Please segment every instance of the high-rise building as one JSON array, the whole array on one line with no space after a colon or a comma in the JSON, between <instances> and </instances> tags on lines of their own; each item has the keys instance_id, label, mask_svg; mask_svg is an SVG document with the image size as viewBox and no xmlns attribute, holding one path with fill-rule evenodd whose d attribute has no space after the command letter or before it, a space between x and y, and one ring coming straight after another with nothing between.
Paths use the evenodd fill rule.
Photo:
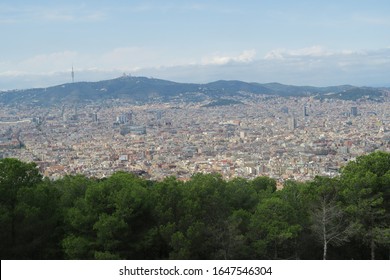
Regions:
<instances>
[{"instance_id":1,"label":"high-rise building","mask_svg":"<svg viewBox=\"0 0 390 280\"><path fill-rule=\"evenodd\" d=\"M290 117L288 120L288 126L289 130L294 130L297 126L297 121L295 117Z\"/></svg>"},{"instance_id":2,"label":"high-rise building","mask_svg":"<svg viewBox=\"0 0 390 280\"><path fill-rule=\"evenodd\" d=\"M309 116L308 109L309 108L305 105L303 109L303 113L304 117L305 117Z\"/></svg>"},{"instance_id":3,"label":"high-rise building","mask_svg":"<svg viewBox=\"0 0 390 280\"><path fill-rule=\"evenodd\" d=\"M127 123L131 124L132 126L133 122L133 112L131 111L130 110L127 114Z\"/></svg>"},{"instance_id":4,"label":"high-rise building","mask_svg":"<svg viewBox=\"0 0 390 280\"><path fill-rule=\"evenodd\" d=\"M358 114L358 112L357 107L351 107L351 115L353 116L357 116Z\"/></svg>"},{"instance_id":5,"label":"high-rise building","mask_svg":"<svg viewBox=\"0 0 390 280\"><path fill-rule=\"evenodd\" d=\"M64 122L68 119L66 119L65 110L65 105L63 105L62 108L61 113L61 117Z\"/></svg>"}]
</instances>

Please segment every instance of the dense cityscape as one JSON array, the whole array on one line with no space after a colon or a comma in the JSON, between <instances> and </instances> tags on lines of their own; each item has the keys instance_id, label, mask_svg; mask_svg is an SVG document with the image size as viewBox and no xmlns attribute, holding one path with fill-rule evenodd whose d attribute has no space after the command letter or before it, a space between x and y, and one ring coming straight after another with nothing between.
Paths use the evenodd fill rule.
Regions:
<instances>
[{"instance_id":1,"label":"dense cityscape","mask_svg":"<svg viewBox=\"0 0 390 280\"><path fill-rule=\"evenodd\" d=\"M3 105L0 114L0 158L16 158L28 162L33 161L37 163L43 175L52 179L58 179L65 175L83 174L89 177L104 178L118 171L133 172L152 180L160 180L169 176L174 176L181 180L187 180L197 173L220 173L226 179L241 177L252 179L258 176L267 176L277 179L280 187L287 178L302 181L310 180L317 175L335 176L348 161L357 157L378 150L390 152L390 122L389 101L377 102L366 100L351 101L332 99L318 99L311 97L272 97L264 95L254 95L241 100L242 104L222 106L207 106L208 102L159 102L137 105L117 100L86 104L72 104L44 107L21 105Z\"/></svg>"}]
</instances>

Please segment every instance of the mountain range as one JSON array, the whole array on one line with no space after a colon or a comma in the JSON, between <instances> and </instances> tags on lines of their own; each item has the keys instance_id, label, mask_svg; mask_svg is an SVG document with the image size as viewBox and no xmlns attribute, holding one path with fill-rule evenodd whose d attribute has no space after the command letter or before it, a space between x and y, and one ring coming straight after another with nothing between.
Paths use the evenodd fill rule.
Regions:
<instances>
[{"instance_id":1,"label":"mountain range","mask_svg":"<svg viewBox=\"0 0 390 280\"><path fill-rule=\"evenodd\" d=\"M213 102L222 106L231 104L240 103L240 98L259 95L287 97L310 96L320 98L352 100L365 99L380 101L390 92L390 88L359 87L348 85L322 87L285 85L278 83L251 83L233 80L228 81L222 80L205 84L181 83L152 78L128 76L123 76L115 79L93 82L82 82L70 83L51 87L20 90L13 90L0 92L0 103L7 104L26 104L43 106L73 103L84 103L114 100L140 103L179 101L184 102Z\"/></svg>"}]
</instances>

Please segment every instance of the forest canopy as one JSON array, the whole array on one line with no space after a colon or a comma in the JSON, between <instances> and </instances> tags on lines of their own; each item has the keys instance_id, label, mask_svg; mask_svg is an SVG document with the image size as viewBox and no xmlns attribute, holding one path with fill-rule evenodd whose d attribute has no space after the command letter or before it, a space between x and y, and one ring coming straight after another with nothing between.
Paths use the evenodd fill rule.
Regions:
<instances>
[{"instance_id":1,"label":"forest canopy","mask_svg":"<svg viewBox=\"0 0 390 280\"><path fill-rule=\"evenodd\" d=\"M119 172L106 179L87 178L81 175L69 176L53 181L42 177L35 164L8 158L0 160L0 259L208 259L390 259L390 153L376 152L359 158L348 163L339 176L334 178L318 177L308 182L285 181L283 189L276 191L276 180L263 176L252 180L237 178L227 181L217 174L196 174L186 183L170 176L161 182L150 181L129 173Z\"/></svg>"}]
</instances>

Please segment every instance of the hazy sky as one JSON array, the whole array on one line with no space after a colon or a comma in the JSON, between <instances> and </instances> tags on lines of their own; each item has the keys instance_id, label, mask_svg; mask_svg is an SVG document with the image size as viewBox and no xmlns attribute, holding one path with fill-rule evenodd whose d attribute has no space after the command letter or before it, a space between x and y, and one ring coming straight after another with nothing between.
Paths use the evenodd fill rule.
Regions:
<instances>
[{"instance_id":1,"label":"hazy sky","mask_svg":"<svg viewBox=\"0 0 390 280\"><path fill-rule=\"evenodd\" d=\"M0 89L21 88L52 85L71 82L70 72L73 63L76 81L86 80L91 81L114 78L125 72L137 76L148 76L185 82L206 82L222 79L234 79L258 82L277 82L299 85L331 85L342 84L390 86L390 0L302 0L245 0L161 1L80 0L54 1L0 0Z\"/></svg>"}]
</instances>

